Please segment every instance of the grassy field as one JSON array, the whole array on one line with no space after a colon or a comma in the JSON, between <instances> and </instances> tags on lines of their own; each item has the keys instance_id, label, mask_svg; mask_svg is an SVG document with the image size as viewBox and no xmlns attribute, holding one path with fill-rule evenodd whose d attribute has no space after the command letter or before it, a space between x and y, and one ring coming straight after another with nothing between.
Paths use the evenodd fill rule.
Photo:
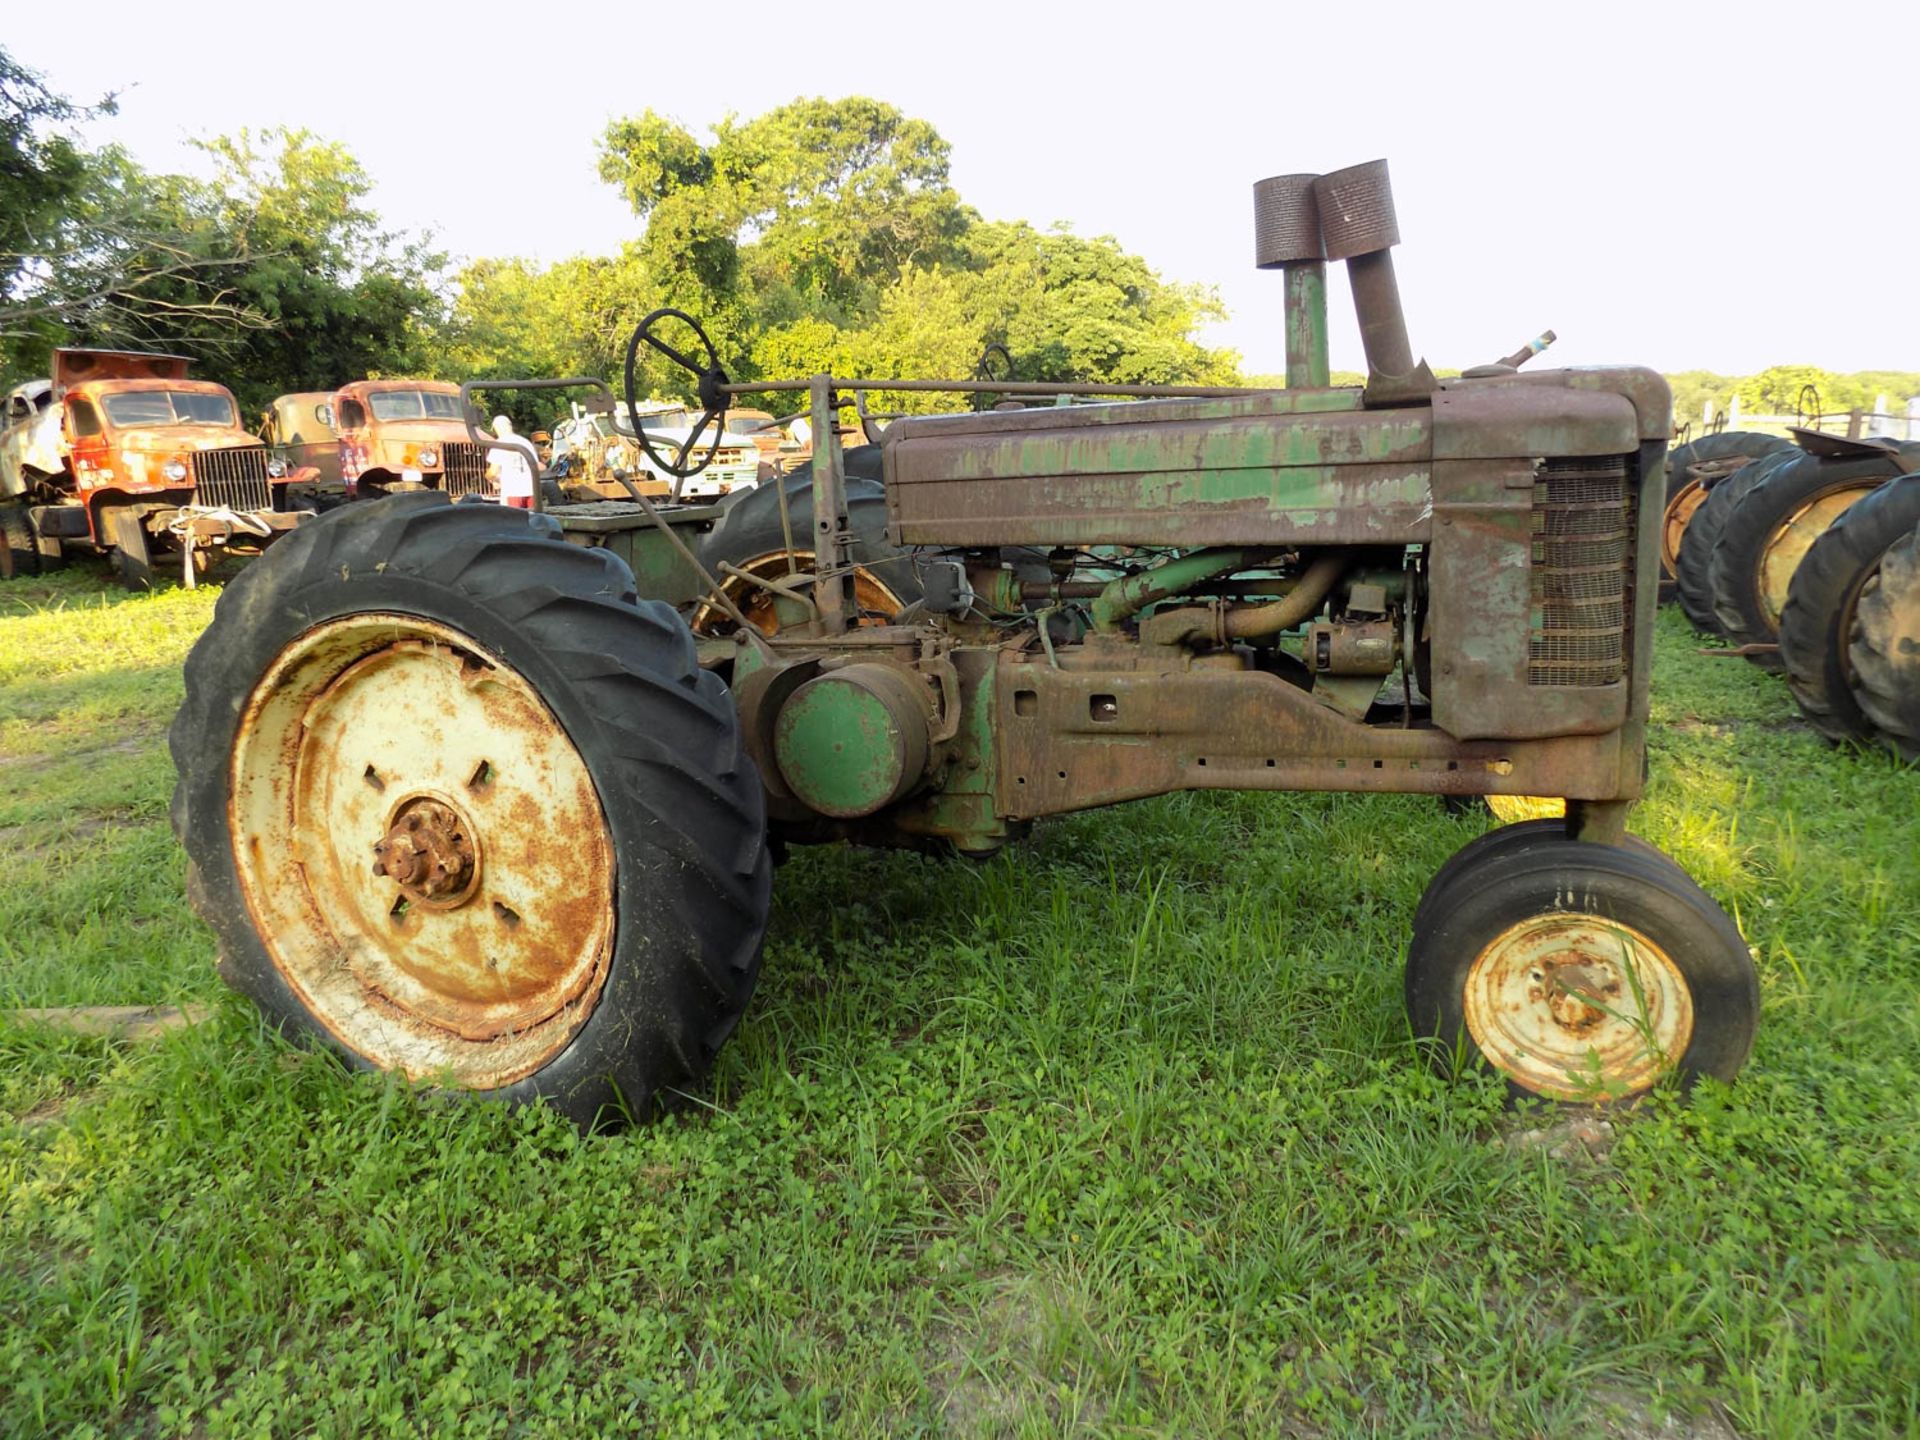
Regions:
<instances>
[{"instance_id":1,"label":"grassy field","mask_svg":"<svg viewBox=\"0 0 1920 1440\"><path fill-rule=\"evenodd\" d=\"M1782 684L1738 661L1701 659L1672 614L1660 631L1652 789L1634 828L1678 857L1741 921L1764 977L1764 1029L1743 1080L1574 1132L1550 1115L1505 1115L1492 1082L1435 1080L1408 1042L1398 994L1406 928L1427 876L1483 824L1412 798L1184 796L1045 826L1031 844L981 867L843 850L800 853L782 873L762 988L711 1089L653 1128L584 1141L546 1113L443 1101L285 1047L218 985L164 817L173 776L163 747L183 654L211 611L211 591L125 598L73 573L0 591L0 1006L216 1001L210 1022L133 1046L0 1023L0 1434L895 1435L1895 1436L1920 1430L1920 772L1826 747L1798 722Z\"/></svg>"}]
</instances>

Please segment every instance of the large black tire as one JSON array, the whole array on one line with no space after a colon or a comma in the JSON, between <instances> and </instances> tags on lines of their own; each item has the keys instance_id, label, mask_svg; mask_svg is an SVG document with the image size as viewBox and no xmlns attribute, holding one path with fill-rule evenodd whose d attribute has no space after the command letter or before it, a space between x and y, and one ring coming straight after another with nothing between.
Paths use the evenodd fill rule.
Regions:
<instances>
[{"instance_id":1,"label":"large black tire","mask_svg":"<svg viewBox=\"0 0 1920 1440\"><path fill-rule=\"evenodd\" d=\"M1575 840L1543 830L1481 850L1425 908L1409 949L1404 991L1410 1022L1438 1067L1450 1074L1456 1059L1490 1066L1506 1076L1510 1097L1570 1100L1627 1099L1644 1092L1670 1072L1685 1086L1704 1074L1731 1081L1750 1053L1759 1014L1758 980L1746 944L1727 914L1664 856ZM1623 926L1638 932L1665 958L1628 970L1611 958L1626 952ZM1520 927L1533 927L1541 936L1530 965L1513 966L1528 938ZM1659 1055L1647 1035L1671 1039L1679 1053ZM1602 1009L1568 1003L1570 995L1597 994ZM1546 1037L1530 1051L1511 1037L1536 1032ZM1587 1073L1588 1052L1597 1045L1606 1055ZM1684 1010L1692 1018L1684 1033L1677 1022Z\"/></svg>"},{"instance_id":2,"label":"large black tire","mask_svg":"<svg viewBox=\"0 0 1920 1440\"><path fill-rule=\"evenodd\" d=\"M24 503L19 501L0 503L0 581L32 577L39 573L39 554Z\"/></svg>"},{"instance_id":3,"label":"large black tire","mask_svg":"<svg viewBox=\"0 0 1920 1440\"><path fill-rule=\"evenodd\" d=\"M1754 432L1725 431L1703 436L1675 448L1669 455L1665 497L1670 503L1691 479L1691 467L1697 464L1719 466L1735 459L1748 462L1793 449L1791 443L1783 438Z\"/></svg>"},{"instance_id":4,"label":"large black tire","mask_svg":"<svg viewBox=\"0 0 1920 1440\"><path fill-rule=\"evenodd\" d=\"M1693 627L1704 635L1720 634L1713 608L1710 567L1714 546L1728 516L1749 491L1781 466L1792 461L1799 451L1782 451L1764 456L1722 480L1693 514L1680 544L1675 585L1677 600Z\"/></svg>"},{"instance_id":5,"label":"large black tire","mask_svg":"<svg viewBox=\"0 0 1920 1440\"><path fill-rule=\"evenodd\" d=\"M1778 642L1778 622L1764 601L1762 562L1784 528L1806 508L1839 491L1856 490L1864 483L1875 483L1898 472L1893 456L1838 459L1799 453L1750 488L1725 517L1712 549L1708 570L1712 609L1722 634L1736 645L1769 645ZM1785 669L1777 653L1761 652L1748 657L1767 670Z\"/></svg>"},{"instance_id":6,"label":"large black tire","mask_svg":"<svg viewBox=\"0 0 1920 1440\"><path fill-rule=\"evenodd\" d=\"M243 884L233 820L242 718L268 669L329 626L367 626L371 614L454 632L467 662L530 688L592 782L612 858L596 874L615 900L598 986L568 997L548 1052L531 1073L470 1087L510 1102L546 1101L584 1127L617 1114L644 1117L666 1090L697 1084L746 1008L757 975L772 879L760 781L740 742L736 712L721 680L701 670L685 622L663 603L637 600L631 571L609 552L566 545L552 519L503 506L451 504L436 492L346 506L294 529L231 583L186 663L186 698L169 734L178 776L172 823L189 857L189 897L218 940L220 974L289 1034L333 1048L357 1068L417 1069L370 1058L373 1020L317 1012L296 992L312 973L285 961L285 941L257 931L246 896L263 871L250 860ZM581 838L552 834L517 879L547 896L567 895ZM345 911L321 921L340 948L394 946ZM449 1049L470 1041L407 1011L403 1023ZM301 835L330 866L350 837ZM295 899L302 903L315 892L304 862ZM358 842L350 847L359 875L370 858ZM340 748L359 744L366 729L343 731ZM604 908L577 923L606 928ZM286 694L288 681L258 693Z\"/></svg>"},{"instance_id":7,"label":"large black tire","mask_svg":"<svg viewBox=\"0 0 1920 1440\"><path fill-rule=\"evenodd\" d=\"M1850 656L1855 677L1854 696L1886 747L1907 761L1920 763L1920 527L1889 545L1860 593L1852 629Z\"/></svg>"},{"instance_id":8,"label":"large black tire","mask_svg":"<svg viewBox=\"0 0 1920 1440\"><path fill-rule=\"evenodd\" d=\"M1417 905L1411 928L1416 934L1423 930L1428 913L1455 884L1459 876L1516 847L1524 848L1545 840L1568 839L1566 819L1564 815L1523 820L1497 825L1460 848L1435 872ZM1669 865L1676 864L1649 843L1636 836L1628 835L1627 847Z\"/></svg>"},{"instance_id":9,"label":"large black tire","mask_svg":"<svg viewBox=\"0 0 1920 1440\"><path fill-rule=\"evenodd\" d=\"M1826 738L1839 743L1874 740L1877 731L1856 697L1850 652L1857 601L1887 549L1920 522L1920 474L1894 478L1844 512L1815 542L1794 574L1782 616L1779 640L1786 679L1807 721Z\"/></svg>"},{"instance_id":10,"label":"large black tire","mask_svg":"<svg viewBox=\"0 0 1920 1440\"><path fill-rule=\"evenodd\" d=\"M700 543L697 554L709 571L719 579L721 562L742 567L787 548L780 512L780 491L785 491L795 549L811 554L814 550L812 505L813 473L811 460L730 500L720 519ZM887 519L879 445L848 447L844 452L849 528L853 536L852 561L899 601L895 614L924 597L913 553L891 545L886 536ZM729 628L724 616L701 609L702 631ZM738 602L751 595L751 588L728 587ZM892 618L875 610L868 618Z\"/></svg>"}]
</instances>

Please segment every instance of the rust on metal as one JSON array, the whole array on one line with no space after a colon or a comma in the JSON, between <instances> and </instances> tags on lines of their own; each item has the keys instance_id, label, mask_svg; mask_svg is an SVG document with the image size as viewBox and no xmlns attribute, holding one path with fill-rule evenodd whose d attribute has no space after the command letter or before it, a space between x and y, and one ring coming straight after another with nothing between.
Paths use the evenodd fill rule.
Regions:
<instances>
[{"instance_id":1,"label":"rust on metal","mask_svg":"<svg viewBox=\"0 0 1920 1440\"><path fill-rule=\"evenodd\" d=\"M612 842L592 778L564 728L525 678L468 636L436 622L400 614L364 614L323 622L288 645L256 687L242 715L232 758L230 815L236 868L258 934L282 977L330 1034L372 1063L423 1079L445 1074L467 1088L494 1088L530 1074L562 1050L595 1007L606 978L616 920Z\"/></svg>"},{"instance_id":2,"label":"rust on metal","mask_svg":"<svg viewBox=\"0 0 1920 1440\"><path fill-rule=\"evenodd\" d=\"M1694 1023L1692 993L1672 957L1638 928L1594 915L1568 911L1547 913L1522 920L1501 933L1472 960L1464 991L1465 1019L1473 1041L1488 1061L1530 1092L1561 1100L1602 1100L1643 1091L1678 1062L1691 1040Z\"/></svg>"}]
</instances>

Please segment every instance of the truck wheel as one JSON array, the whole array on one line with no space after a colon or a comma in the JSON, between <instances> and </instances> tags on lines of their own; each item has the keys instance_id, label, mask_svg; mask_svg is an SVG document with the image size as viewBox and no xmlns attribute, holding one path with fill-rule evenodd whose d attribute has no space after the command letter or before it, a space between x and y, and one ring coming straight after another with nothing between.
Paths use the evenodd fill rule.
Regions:
<instances>
[{"instance_id":1,"label":"truck wheel","mask_svg":"<svg viewBox=\"0 0 1920 1440\"><path fill-rule=\"evenodd\" d=\"M1837 460L1802 454L1793 458L1750 489L1724 520L1708 566L1714 613L1723 634L1737 645L1773 644L1778 640L1779 624L1793 574L1818 536L1852 505L1898 471L1892 456ZM1760 654L1749 657L1768 670L1784 669L1778 654Z\"/></svg>"},{"instance_id":2,"label":"truck wheel","mask_svg":"<svg viewBox=\"0 0 1920 1440\"><path fill-rule=\"evenodd\" d=\"M517 1102L546 1101L584 1127L615 1113L644 1117L665 1089L697 1084L745 1009L758 971L771 879L761 788L725 685L699 668L686 624L665 604L636 600L631 572L610 552L567 545L551 519L496 505L454 505L436 491L346 507L292 530L229 585L186 665L186 697L169 736L178 773L173 825L189 857L189 896L218 939L221 975L289 1033L330 1046L354 1064Z\"/></svg>"},{"instance_id":3,"label":"truck wheel","mask_svg":"<svg viewBox=\"0 0 1920 1440\"><path fill-rule=\"evenodd\" d=\"M1860 592L1851 635L1850 658L1855 677L1854 693L1860 707L1887 747L1907 761L1920 761L1920 527L1890 545Z\"/></svg>"},{"instance_id":4,"label":"truck wheel","mask_svg":"<svg viewBox=\"0 0 1920 1440\"><path fill-rule=\"evenodd\" d=\"M1814 542L1792 579L1782 613L1780 633L1781 655L1788 683L1807 721L1824 736L1838 743L1873 740L1877 731L1855 697L1851 650L1856 604L1888 547L1920 522L1920 474L1891 479L1848 510Z\"/></svg>"},{"instance_id":5,"label":"truck wheel","mask_svg":"<svg viewBox=\"0 0 1920 1440\"><path fill-rule=\"evenodd\" d=\"M31 577L39 572L39 557L36 542L24 503L11 502L0 506L0 581Z\"/></svg>"},{"instance_id":6,"label":"truck wheel","mask_svg":"<svg viewBox=\"0 0 1920 1440\"><path fill-rule=\"evenodd\" d=\"M103 512L106 534L112 549L113 560L120 583L128 591L137 593L151 590L154 585L154 571L148 536L137 512L126 508L112 508Z\"/></svg>"},{"instance_id":7,"label":"truck wheel","mask_svg":"<svg viewBox=\"0 0 1920 1440\"><path fill-rule=\"evenodd\" d=\"M1634 848L1605 846L1542 831L1486 850L1458 870L1425 908L1406 959L1405 996L1410 1021L1440 1069L1450 1070L1456 1058L1489 1066L1506 1077L1511 1097L1587 1102L1633 1098L1672 1074L1684 1085L1705 1074L1731 1081L1750 1052L1759 1013L1757 975L1739 930L1720 907L1665 857Z\"/></svg>"},{"instance_id":8,"label":"truck wheel","mask_svg":"<svg viewBox=\"0 0 1920 1440\"><path fill-rule=\"evenodd\" d=\"M1785 439L1753 432L1728 431L1703 437L1678 447L1668 456L1661 557L1664 590L1669 592L1677 571L1679 546L1692 515L1719 480L1761 457L1793 448Z\"/></svg>"},{"instance_id":9,"label":"truck wheel","mask_svg":"<svg viewBox=\"0 0 1920 1440\"><path fill-rule=\"evenodd\" d=\"M1802 452L1793 449L1764 456L1718 482L1692 515L1679 542L1675 584L1678 603L1696 630L1709 636L1720 633L1714 610L1710 569L1714 546L1730 512L1753 487Z\"/></svg>"},{"instance_id":10,"label":"truck wheel","mask_svg":"<svg viewBox=\"0 0 1920 1440\"><path fill-rule=\"evenodd\" d=\"M814 566L811 460L776 481L762 484L732 501L701 545L698 556L752 623L769 634L779 627L775 598L766 588L721 574L723 562L767 580L779 582L795 570L809 574ZM852 593L861 624L887 624L924 595L910 553L889 543L878 445L851 447L844 452L849 525L854 536ZM700 602L692 613L692 627L700 634L721 634L732 628L731 620L712 602ZM785 491L796 554L789 566L777 485Z\"/></svg>"}]
</instances>

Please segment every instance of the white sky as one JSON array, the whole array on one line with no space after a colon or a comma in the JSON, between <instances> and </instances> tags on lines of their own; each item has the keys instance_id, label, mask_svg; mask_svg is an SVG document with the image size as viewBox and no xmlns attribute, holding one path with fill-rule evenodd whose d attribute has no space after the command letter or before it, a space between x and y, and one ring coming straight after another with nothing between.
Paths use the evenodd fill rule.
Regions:
<instances>
[{"instance_id":1,"label":"white sky","mask_svg":"<svg viewBox=\"0 0 1920 1440\"><path fill-rule=\"evenodd\" d=\"M873 94L933 123L952 146L956 188L983 215L1113 234L1169 278L1217 284L1232 315L1207 338L1240 349L1251 372L1283 369L1280 276L1253 270L1250 184L1266 174L1326 170L1383 156L1391 160L1403 243L1397 258L1415 347L1439 366L1489 361L1549 326L1562 337L1545 363L1633 362L1740 373L1777 363L1920 370L1920 104L1906 78L1920 49L1920 0L1809 4L1481 3L1161 4L727 5L405 3L156 5L89 3L84 23L11 27L4 43L76 101L120 91L121 115L96 127L153 169L194 168L187 139L282 123L345 142L377 181L374 202L390 225L431 230L457 256L611 253L638 225L595 172L596 141L608 119L652 107L702 133L726 111L752 116L802 94ZM1343 282L1332 283L1334 368L1364 368Z\"/></svg>"}]
</instances>

